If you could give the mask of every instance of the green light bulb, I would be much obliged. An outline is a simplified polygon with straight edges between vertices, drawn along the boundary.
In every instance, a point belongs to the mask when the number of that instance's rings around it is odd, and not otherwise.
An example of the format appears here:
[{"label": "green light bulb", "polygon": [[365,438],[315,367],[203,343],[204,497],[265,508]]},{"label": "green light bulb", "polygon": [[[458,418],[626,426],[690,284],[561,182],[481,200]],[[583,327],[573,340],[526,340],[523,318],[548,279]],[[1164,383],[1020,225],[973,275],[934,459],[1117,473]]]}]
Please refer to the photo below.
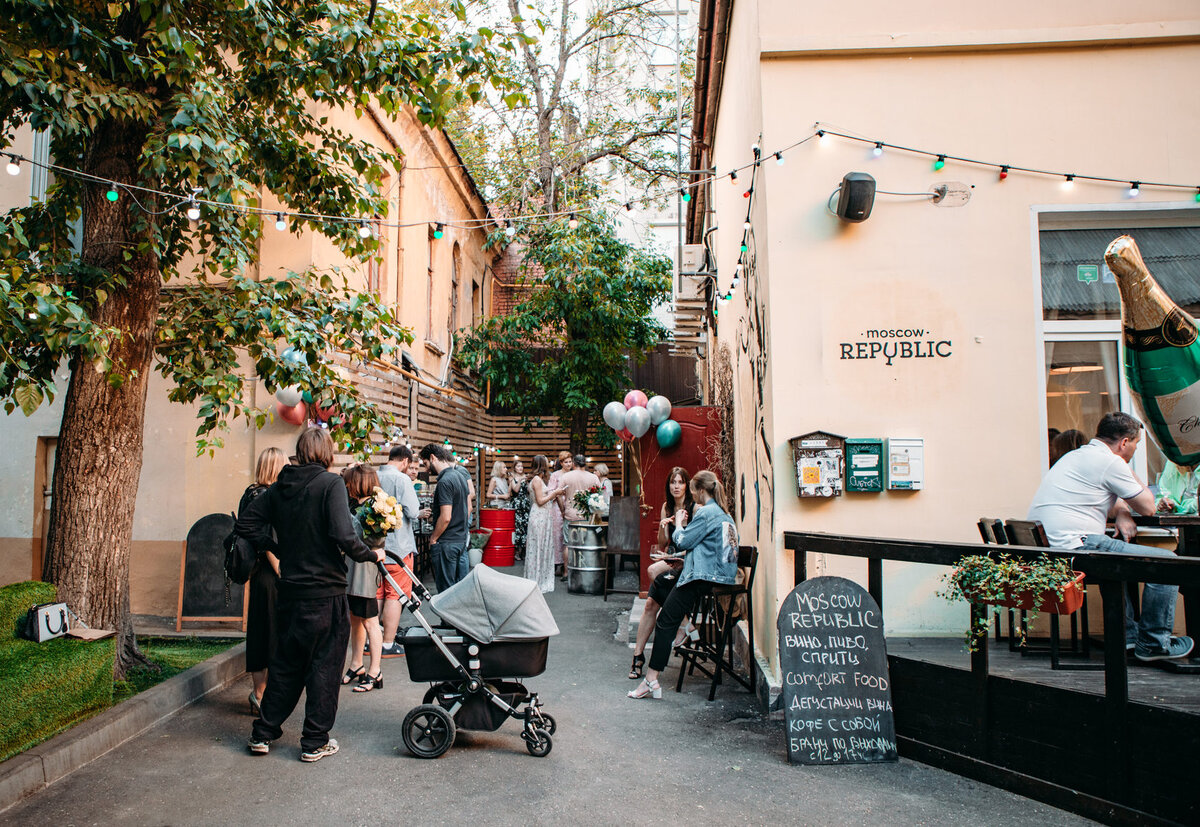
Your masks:
[{"label": "green light bulb", "polygon": [[944,156],[939,155],[933,164],[933,171],[939,171],[944,168],[945,164],[945,160]]},{"label": "green light bulb", "polygon": [[111,202],[116,202],[119,198],[119,191],[115,187],[111,187],[106,193],[106,198]]}]

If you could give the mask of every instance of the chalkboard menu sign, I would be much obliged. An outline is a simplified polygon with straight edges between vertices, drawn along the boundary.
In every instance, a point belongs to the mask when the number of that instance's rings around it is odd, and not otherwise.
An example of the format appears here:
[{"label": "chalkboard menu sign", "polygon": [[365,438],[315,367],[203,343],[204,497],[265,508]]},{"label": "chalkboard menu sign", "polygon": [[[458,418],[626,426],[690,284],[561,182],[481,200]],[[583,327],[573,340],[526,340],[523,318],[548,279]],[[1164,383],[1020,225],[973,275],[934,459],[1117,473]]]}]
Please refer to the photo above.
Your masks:
[{"label": "chalkboard menu sign", "polygon": [[835,577],[818,577],[801,583],[786,597],[778,617],[778,624],[788,756],[791,763],[812,764],[867,763],[898,760],[881,611],[869,593],[852,581]]},{"label": "chalkboard menu sign", "polygon": [[242,621],[244,629],[245,605],[248,591],[245,585],[231,583],[227,598],[223,540],[233,530],[234,520],[233,515],[217,513],[205,516],[193,524],[187,535],[181,566],[180,585],[176,629],[180,630],[184,621]]}]

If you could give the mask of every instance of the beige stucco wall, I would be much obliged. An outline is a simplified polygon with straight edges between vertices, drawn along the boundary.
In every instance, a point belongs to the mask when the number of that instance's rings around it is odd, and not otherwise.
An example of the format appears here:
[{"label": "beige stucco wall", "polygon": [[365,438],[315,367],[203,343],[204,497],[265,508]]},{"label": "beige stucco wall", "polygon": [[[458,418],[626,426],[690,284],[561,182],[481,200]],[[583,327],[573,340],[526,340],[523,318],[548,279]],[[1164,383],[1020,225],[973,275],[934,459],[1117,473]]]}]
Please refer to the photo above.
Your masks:
[{"label": "beige stucco wall", "polygon": [[[470,325],[472,280],[485,292],[490,255],[482,250],[486,230],[468,227],[485,212],[445,135],[424,127],[406,110],[380,123],[335,109],[329,115],[343,131],[366,138],[387,153],[399,146],[410,169],[402,177],[393,173],[388,222],[414,225],[403,229],[383,228],[381,250],[383,260],[382,299],[394,308],[401,322],[412,329],[415,341],[408,349],[418,366],[436,377],[444,371],[445,356],[423,345],[431,337],[443,353],[448,350],[452,246],[460,243],[459,318],[462,325]],[[207,514],[233,511],[252,476],[256,456],[267,447],[277,447],[292,455],[300,429],[275,419],[258,432],[243,421],[233,422],[215,456],[196,456],[195,433],[198,421],[194,407],[169,403],[167,382],[154,373],[148,389],[143,465],[135,510],[130,572],[133,613],[172,616],[176,613],[182,548],[190,525]],[[54,438],[58,433],[67,376],[64,372],[56,401],[30,416],[0,416],[0,494],[7,506],[0,514],[0,585],[30,578],[34,550],[35,516],[41,502],[36,483],[38,438]],[[310,267],[341,270],[357,290],[366,289],[366,264],[346,259],[327,238],[311,232],[278,232],[268,216],[261,244],[260,277],[278,277]],[[0,210],[29,203],[29,175],[25,170],[19,178],[0,173]],[[428,233],[433,221],[445,222],[445,237],[434,242],[434,329],[427,330]],[[27,130],[16,133],[12,152],[31,155],[31,138]],[[260,382],[252,392],[258,404],[271,407],[273,402]],[[190,257],[180,266],[184,281],[199,261]],[[279,202],[267,192],[262,203],[269,210],[279,209]]]},{"label": "beige stucco wall", "polygon": [[[770,416],[777,532],[765,557],[759,644],[774,653],[774,615],[792,583],[792,555],[781,547],[783,530],[804,530],[975,542],[978,516],[1022,516],[1041,476],[1046,448],[1035,218],[1039,210],[1077,204],[1080,209],[1130,203],[1123,186],[1079,183],[1068,193],[1055,178],[1014,174],[1001,183],[995,169],[952,163],[934,173],[930,158],[891,151],[874,160],[867,145],[832,138],[788,152],[785,165],[763,164],[762,217],[755,218],[760,270],[769,278]],[[817,120],[834,130],[937,152],[1066,172],[1186,183],[1200,181],[1200,107],[1184,81],[1200,72],[1200,21],[1195,4],[1162,2],[1133,6],[1115,3],[1011,4],[1002,13],[950,3],[832,5],[738,0],[715,145],[718,171],[747,161],[746,131],[760,107],[765,152],[808,136]],[[830,501],[798,500],[787,439],[817,428],[848,436],[925,438],[925,491],[844,496]],[[938,569],[885,564],[885,618],[890,635],[922,630],[959,635],[966,624],[966,607],[951,608],[935,597]],[[921,199],[878,195],[869,221],[845,225],[826,210],[826,201],[848,171],[870,172],[881,190],[919,193],[940,182],[957,181],[975,187],[966,207],[941,209]],[[953,342],[946,359],[842,360],[840,343],[861,341],[867,328],[926,328],[930,339]],[[715,186],[723,285],[732,274],[741,219],[728,181]],[[865,564],[831,558],[809,560],[810,572],[849,575],[865,583]],[[1197,211],[1193,193],[1144,188],[1136,203],[1161,202]],[[749,308],[740,299],[737,327],[722,309],[720,339],[735,346]],[[766,55],[746,56],[755,24]],[[753,392],[744,369],[737,377],[741,398],[750,401]],[[747,64],[759,60],[757,85]],[[748,459],[740,438],[739,466]]]}]

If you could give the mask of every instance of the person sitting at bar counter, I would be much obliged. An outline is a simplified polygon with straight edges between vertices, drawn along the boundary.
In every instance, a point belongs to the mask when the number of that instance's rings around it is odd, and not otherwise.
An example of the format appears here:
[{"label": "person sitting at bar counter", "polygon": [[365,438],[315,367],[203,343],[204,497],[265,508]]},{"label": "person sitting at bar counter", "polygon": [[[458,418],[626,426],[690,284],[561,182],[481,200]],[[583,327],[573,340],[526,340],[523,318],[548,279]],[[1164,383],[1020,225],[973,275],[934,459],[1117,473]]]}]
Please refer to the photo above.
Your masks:
[{"label": "person sitting at bar counter", "polygon": [[1158,497],[1156,501],[1157,511],[1161,513],[1181,515],[1196,515],[1198,510],[1197,492],[1200,487],[1200,466],[1180,466],[1168,460],[1158,479]]},{"label": "person sitting at bar counter", "polygon": [[[1123,412],[1106,413],[1098,425],[1096,437],[1087,444],[1065,454],[1049,469],[1031,503],[1027,519],[1042,522],[1052,547],[1147,556],[1175,556],[1174,552],[1130,543],[1137,533],[1130,507],[1142,514],[1152,514],[1156,508],[1153,495],[1133,474],[1129,465],[1142,435],[1143,423]],[[1125,604],[1126,650],[1132,649],[1138,661],[1152,661],[1187,656],[1193,648],[1192,638],[1172,635],[1178,586],[1146,583],[1143,590],[1140,622],[1136,621],[1127,595]],[[1105,536],[1105,526],[1110,516],[1116,525],[1117,539]]]}]

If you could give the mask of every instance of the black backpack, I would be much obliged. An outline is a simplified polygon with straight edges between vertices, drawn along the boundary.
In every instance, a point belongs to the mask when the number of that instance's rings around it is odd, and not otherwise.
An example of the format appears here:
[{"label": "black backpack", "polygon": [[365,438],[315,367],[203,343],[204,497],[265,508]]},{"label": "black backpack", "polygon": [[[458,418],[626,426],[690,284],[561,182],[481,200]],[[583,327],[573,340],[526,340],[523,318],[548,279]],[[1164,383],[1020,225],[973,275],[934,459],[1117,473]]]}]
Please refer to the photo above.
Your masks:
[{"label": "black backpack", "polygon": [[227,578],[234,583],[245,584],[248,580],[257,558],[257,551],[250,541],[238,534],[235,528],[224,540],[223,545],[225,552],[224,568]]}]

